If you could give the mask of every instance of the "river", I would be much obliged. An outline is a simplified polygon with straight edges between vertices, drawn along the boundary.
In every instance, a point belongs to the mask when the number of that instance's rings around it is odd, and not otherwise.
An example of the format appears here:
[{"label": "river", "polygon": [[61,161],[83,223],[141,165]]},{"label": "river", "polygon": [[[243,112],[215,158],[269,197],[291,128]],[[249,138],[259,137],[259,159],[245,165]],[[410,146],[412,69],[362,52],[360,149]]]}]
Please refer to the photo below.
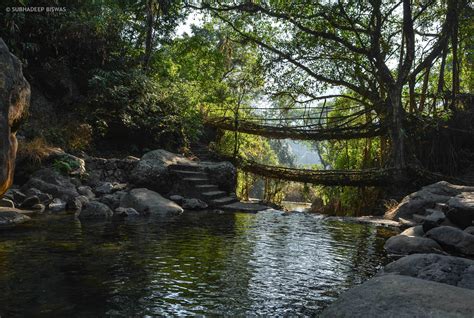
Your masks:
[{"label": "river", "polygon": [[318,215],[302,213],[286,213],[270,210],[256,214],[234,213],[218,214],[211,212],[186,212],[179,216],[168,218],[149,217],[125,220],[80,222],[69,216],[43,217],[11,230],[0,231],[0,317],[53,317],[133,317],[166,316],[227,316],[232,317],[261,315],[268,316],[315,316],[342,292],[374,275],[378,269],[389,261],[383,250],[384,240],[395,233],[369,225],[349,224],[338,221],[328,221]]}]

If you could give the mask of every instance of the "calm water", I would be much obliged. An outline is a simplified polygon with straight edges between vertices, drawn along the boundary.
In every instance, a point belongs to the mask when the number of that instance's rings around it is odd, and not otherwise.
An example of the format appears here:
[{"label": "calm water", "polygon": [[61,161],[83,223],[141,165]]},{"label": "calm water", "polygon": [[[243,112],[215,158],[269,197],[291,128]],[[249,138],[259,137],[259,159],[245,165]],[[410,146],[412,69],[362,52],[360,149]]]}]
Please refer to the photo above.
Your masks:
[{"label": "calm water", "polygon": [[20,228],[0,232],[0,317],[38,316],[103,317],[186,316],[204,315],[209,316],[315,316],[344,290],[367,279],[388,261],[382,250],[384,238],[394,234],[371,226],[325,221],[318,216],[300,213],[285,215],[277,210],[255,214],[214,214],[210,212],[188,213],[165,220],[155,218],[108,222],[80,222],[69,216],[37,220]]}]

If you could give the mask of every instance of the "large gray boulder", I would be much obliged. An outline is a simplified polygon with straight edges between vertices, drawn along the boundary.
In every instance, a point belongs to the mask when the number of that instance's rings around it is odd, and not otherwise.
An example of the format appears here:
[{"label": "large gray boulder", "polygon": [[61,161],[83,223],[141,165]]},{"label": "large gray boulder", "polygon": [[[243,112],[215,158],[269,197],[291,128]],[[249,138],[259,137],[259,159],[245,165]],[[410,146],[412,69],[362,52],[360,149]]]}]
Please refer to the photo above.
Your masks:
[{"label": "large gray boulder", "polygon": [[174,202],[163,197],[159,194],[155,192],[145,188],[132,189],[132,190],[123,196],[120,202],[120,207],[125,208],[132,208],[141,214],[179,214],[183,212],[182,208]]},{"label": "large gray boulder", "polygon": [[434,208],[437,203],[447,203],[452,197],[460,194],[463,192],[474,192],[474,187],[455,185],[449,183],[445,181],[441,181],[424,187],[422,189],[407,196],[406,196],[396,208],[386,213],[385,218],[396,220],[400,218],[407,219],[412,219],[414,214],[422,215],[426,215],[426,209]]},{"label": "large gray boulder", "polygon": [[113,216],[113,211],[106,205],[100,202],[96,201],[91,201],[87,203],[86,203],[82,209],[82,210],[77,212],[76,214],[79,218],[83,218],[85,219],[89,218],[93,219],[98,218],[108,218]]},{"label": "large gray boulder", "polygon": [[195,210],[199,210],[208,208],[208,204],[205,202],[196,198],[186,198],[182,200],[181,206],[185,209]]},{"label": "large gray boulder", "polygon": [[0,195],[6,192],[13,182],[17,145],[16,133],[21,123],[26,116],[26,113],[29,106],[30,98],[30,87],[23,75],[21,63],[18,58],[11,54],[4,41],[0,37]]},{"label": "large gray boulder", "polygon": [[19,212],[21,212],[21,211],[14,208],[8,208],[0,207],[0,228],[11,227],[25,222],[31,219],[27,216]]},{"label": "large gray boulder", "polygon": [[171,174],[168,168],[170,165],[181,164],[189,164],[192,162],[186,158],[162,149],[158,149],[147,153],[143,155],[138,163],[131,173],[130,178],[131,182],[138,186],[146,187],[158,191],[163,191],[168,192],[172,183]]},{"label": "large gray boulder", "polygon": [[132,217],[141,215],[134,209],[132,208],[126,208],[120,207],[116,209],[114,214],[115,216],[124,217]]},{"label": "large gray boulder", "polygon": [[71,181],[69,177],[63,175],[52,169],[46,168],[40,170],[33,174],[32,178],[22,187],[26,189],[31,188],[38,188],[41,192],[51,194],[54,198],[59,198],[67,202],[67,201],[71,200],[79,195],[74,184]]},{"label": "large gray boulder", "polygon": [[455,224],[459,226],[464,229],[470,226],[474,225],[474,192],[464,192],[452,198],[448,201],[448,205],[450,209],[447,214],[447,217]]},{"label": "large gray boulder", "polygon": [[236,189],[237,179],[237,170],[234,165],[229,162],[223,161],[225,162],[204,162],[200,163],[204,171],[208,173],[209,178],[213,184],[217,184],[220,189],[229,193],[234,193]]},{"label": "large gray boulder", "polygon": [[333,318],[337,317],[358,318],[377,318],[381,317],[388,318],[448,318],[473,317],[474,309],[474,290],[468,289],[402,275],[383,275],[369,280],[361,285],[355,287],[344,293],[319,316],[322,317]]},{"label": "large gray boulder", "polygon": [[386,242],[384,246],[385,250],[390,254],[399,255],[406,255],[420,253],[443,253],[442,247],[435,241],[429,238],[414,236],[398,235],[389,238]]},{"label": "large gray boulder", "polygon": [[1,198],[0,201],[0,207],[13,208],[15,208],[15,205],[13,201],[9,199],[5,198]]},{"label": "large gray boulder", "polygon": [[111,194],[107,194],[103,196],[99,199],[100,201],[101,202],[107,205],[114,210],[120,206],[120,202],[124,195],[126,195],[126,192],[124,191],[118,191],[116,192]]},{"label": "large gray boulder", "polygon": [[466,228],[465,227],[464,232],[465,232],[469,234],[474,235],[474,226],[471,226]]},{"label": "large gray boulder", "polygon": [[449,226],[443,226],[432,229],[426,233],[426,237],[436,241],[446,250],[453,252],[471,256],[474,256],[474,235],[469,234],[457,228]]},{"label": "large gray boulder", "polygon": [[474,260],[464,258],[449,256],[434,254],[414,254],[400,259],[387,265],[379,275],[393,274],[409,276],[451,285],[464,288],[474,289]]},{"label": "large gray boulder", "polygon": [[401,233],[399,234],[401,235],[413,237],[423,237],[425,233],[424,232],[423,227],[422,225],[418,225],[413,227],[408,228]]}]

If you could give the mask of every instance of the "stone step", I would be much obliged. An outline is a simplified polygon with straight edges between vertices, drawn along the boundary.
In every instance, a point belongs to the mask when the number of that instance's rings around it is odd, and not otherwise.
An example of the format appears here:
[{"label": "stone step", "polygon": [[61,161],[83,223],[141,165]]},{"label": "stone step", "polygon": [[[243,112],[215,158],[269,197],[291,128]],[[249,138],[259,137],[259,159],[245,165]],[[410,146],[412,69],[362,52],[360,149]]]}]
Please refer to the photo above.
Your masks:
[{"label": "stone step", "polygon": [[188,177],[195,178],[207,178],[208,176],[208,174],[204,172],[196,171],[177,170],[173,171],[183,177],[188,178]]},{"label": "stone step", "polygon": [[210,180],[207,178],[201,178],[187,177],[189,178],[184,178],[183,181],[191,183],[194,185],[203,185],[208,184]]},{"label": "stone step", "polygon": [[228,195],[225,191],[215,190],[217,191],[213,191],[203,192],[202,195],[205,199],[209,200],[216,199],[220,198],[225,197]]},{"label": "stone step", "polygon": [[169,168],[174,171],[200,171],[200,167],[197,165],[177,164],[173,164],[175,165],[170,165]]},{"label": "stone step", "polygon": [[269,207],[267,206],[255,203],[241,202],[235,202],[233,203],[232,203],[220,206],[219,208],[226,211],[238,212],[255,213],[264,210],[269,209]]},{"label": "stone step", "polygon": [[236,197],[228,196],[226,197],[224,197],[217,199],[212,200],[211,203],[212,205],[217,206],[227,205],[238,201]]},{"label": "stone step", "polygon": [[195,188],[204,192],[218,191],[219,189],[220,188],[216,185],[212,184],[202,184],[200,185],[196,185]]}]

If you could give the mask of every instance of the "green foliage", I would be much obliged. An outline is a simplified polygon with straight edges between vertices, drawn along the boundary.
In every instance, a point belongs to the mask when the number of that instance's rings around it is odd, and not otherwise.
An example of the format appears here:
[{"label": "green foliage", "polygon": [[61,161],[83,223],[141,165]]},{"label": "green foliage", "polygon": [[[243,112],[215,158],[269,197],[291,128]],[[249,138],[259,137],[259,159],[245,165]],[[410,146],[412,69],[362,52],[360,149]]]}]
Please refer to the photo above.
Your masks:
[{"label": "green foliage", "polygon": [[126,137],[147,142],[143,144],[167,144],[175,147],[180,145],[172,143],[176,141],[185,141],[196,138],[200,129],[199,114],[190,102],[186,94],[179,91],[179,87],[162,85],[159,78],[152,78],[139,69],[127,71],[97,71],[89,82],[89,100],[90,118],[94,123],[97,130],[105,136],[112,137]]},{"label": "green foliage", "polygon": [[63,158],[56,159],[53,163],[53,169],[60,173],[64,175],[68,175],[73,171],[79,168],[79,164],[75,161],[67,157],[61,157]]}]

